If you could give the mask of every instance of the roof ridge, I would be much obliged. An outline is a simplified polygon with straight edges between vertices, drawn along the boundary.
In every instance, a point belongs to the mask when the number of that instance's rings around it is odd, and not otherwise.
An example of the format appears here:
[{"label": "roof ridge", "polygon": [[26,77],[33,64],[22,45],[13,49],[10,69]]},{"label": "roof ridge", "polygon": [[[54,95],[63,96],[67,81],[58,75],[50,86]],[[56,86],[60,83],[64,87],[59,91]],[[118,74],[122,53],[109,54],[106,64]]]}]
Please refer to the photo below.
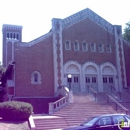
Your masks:
[{"label": "roof ridge", "polygon": [[97,14],[88,8],[85,9],[80,11],[62,20],[62,24],[63,28],[66,28],[74,24],[79,22],[80,21],[85,19],[88,18],[99,25],[100,26],[112,34],[114,33],[113,29],[114,31],[113,25]]},{"label": "roof ridge", "polygon": [[36,44],[41,41],[49,37],[50,35],[51,37],[52,32],[53,31],[49,32],[31,41],[26,43],[20,43],[20,46],[29,47]]}]

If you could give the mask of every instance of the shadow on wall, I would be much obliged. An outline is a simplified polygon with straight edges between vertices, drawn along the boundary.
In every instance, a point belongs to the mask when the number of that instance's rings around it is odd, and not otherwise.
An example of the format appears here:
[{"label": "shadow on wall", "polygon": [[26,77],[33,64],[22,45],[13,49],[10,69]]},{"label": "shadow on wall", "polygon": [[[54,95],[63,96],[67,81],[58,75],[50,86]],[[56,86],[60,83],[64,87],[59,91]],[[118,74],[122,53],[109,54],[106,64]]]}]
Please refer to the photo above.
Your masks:
[{"label": "shadow on wall", "polygon": [[48,109],[49,111],[49,102],[54,102],[58,100],[58,98],[29,98],[31,99],[27,98],[20,98],[18,99],[18,98],[13,100],[18,101],[20,101],[27,102],[31,104],[32,104],[33,108],[34,114],[44,114],[42,113],[47,114],[49,113]]}]

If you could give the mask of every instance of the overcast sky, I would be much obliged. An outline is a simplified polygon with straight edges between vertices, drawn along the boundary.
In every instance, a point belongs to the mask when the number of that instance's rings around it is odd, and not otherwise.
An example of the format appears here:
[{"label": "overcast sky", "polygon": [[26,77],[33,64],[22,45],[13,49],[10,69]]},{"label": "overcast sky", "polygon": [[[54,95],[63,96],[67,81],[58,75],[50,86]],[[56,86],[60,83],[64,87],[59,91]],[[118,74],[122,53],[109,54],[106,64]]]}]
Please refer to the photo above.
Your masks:
[{"label": "overcast sky", "polygon": [[[62,19],[67,17],[77,12],[86,8],[89,8],[102,17],[112,24],[115,25],[122,25],[123,30],[124,28],[126,23],[130,21],[130,0],[0,0],[0,26],[2,31],[2,25],[4,24],[8,24],[19,25],[23,26],[23,31],[22,36],[23,34],[22,41],[24,42],[28,42],[48,32],[51,28],[51,22],[52,18],[60,18]],[[1,42],[0,47],[0,61],[2,61],[2,32],[1,30],[0,39]]]}]

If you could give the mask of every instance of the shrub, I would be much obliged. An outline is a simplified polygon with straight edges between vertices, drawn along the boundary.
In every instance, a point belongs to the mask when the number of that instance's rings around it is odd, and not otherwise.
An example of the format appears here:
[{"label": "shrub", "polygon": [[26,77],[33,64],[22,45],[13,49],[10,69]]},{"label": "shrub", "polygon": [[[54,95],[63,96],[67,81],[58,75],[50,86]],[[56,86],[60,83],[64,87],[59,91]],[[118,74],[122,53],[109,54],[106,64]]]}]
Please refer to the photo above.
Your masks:
[{"label": "shrub", "polygon": [[2,119],[11,120],[27,120],[32,113],[33,112],[33,108],[31,104],[23,102],[15,101],[11,101],[13,102],[6,102],[0,103],[0,117],[4,118]]}]

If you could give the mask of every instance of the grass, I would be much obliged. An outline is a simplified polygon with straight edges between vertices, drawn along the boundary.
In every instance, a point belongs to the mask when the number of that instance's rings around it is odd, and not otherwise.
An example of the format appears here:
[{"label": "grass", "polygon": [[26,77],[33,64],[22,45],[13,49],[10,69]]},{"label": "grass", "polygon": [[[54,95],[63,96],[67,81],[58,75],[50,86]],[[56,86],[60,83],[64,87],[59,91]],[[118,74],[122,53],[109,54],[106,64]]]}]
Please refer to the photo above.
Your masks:
[{"label": "grass", "polygon": [[0,130],[30,130],[29,126],[28,125],[28,121],[6,121],[1,118],[0,119]]}]

